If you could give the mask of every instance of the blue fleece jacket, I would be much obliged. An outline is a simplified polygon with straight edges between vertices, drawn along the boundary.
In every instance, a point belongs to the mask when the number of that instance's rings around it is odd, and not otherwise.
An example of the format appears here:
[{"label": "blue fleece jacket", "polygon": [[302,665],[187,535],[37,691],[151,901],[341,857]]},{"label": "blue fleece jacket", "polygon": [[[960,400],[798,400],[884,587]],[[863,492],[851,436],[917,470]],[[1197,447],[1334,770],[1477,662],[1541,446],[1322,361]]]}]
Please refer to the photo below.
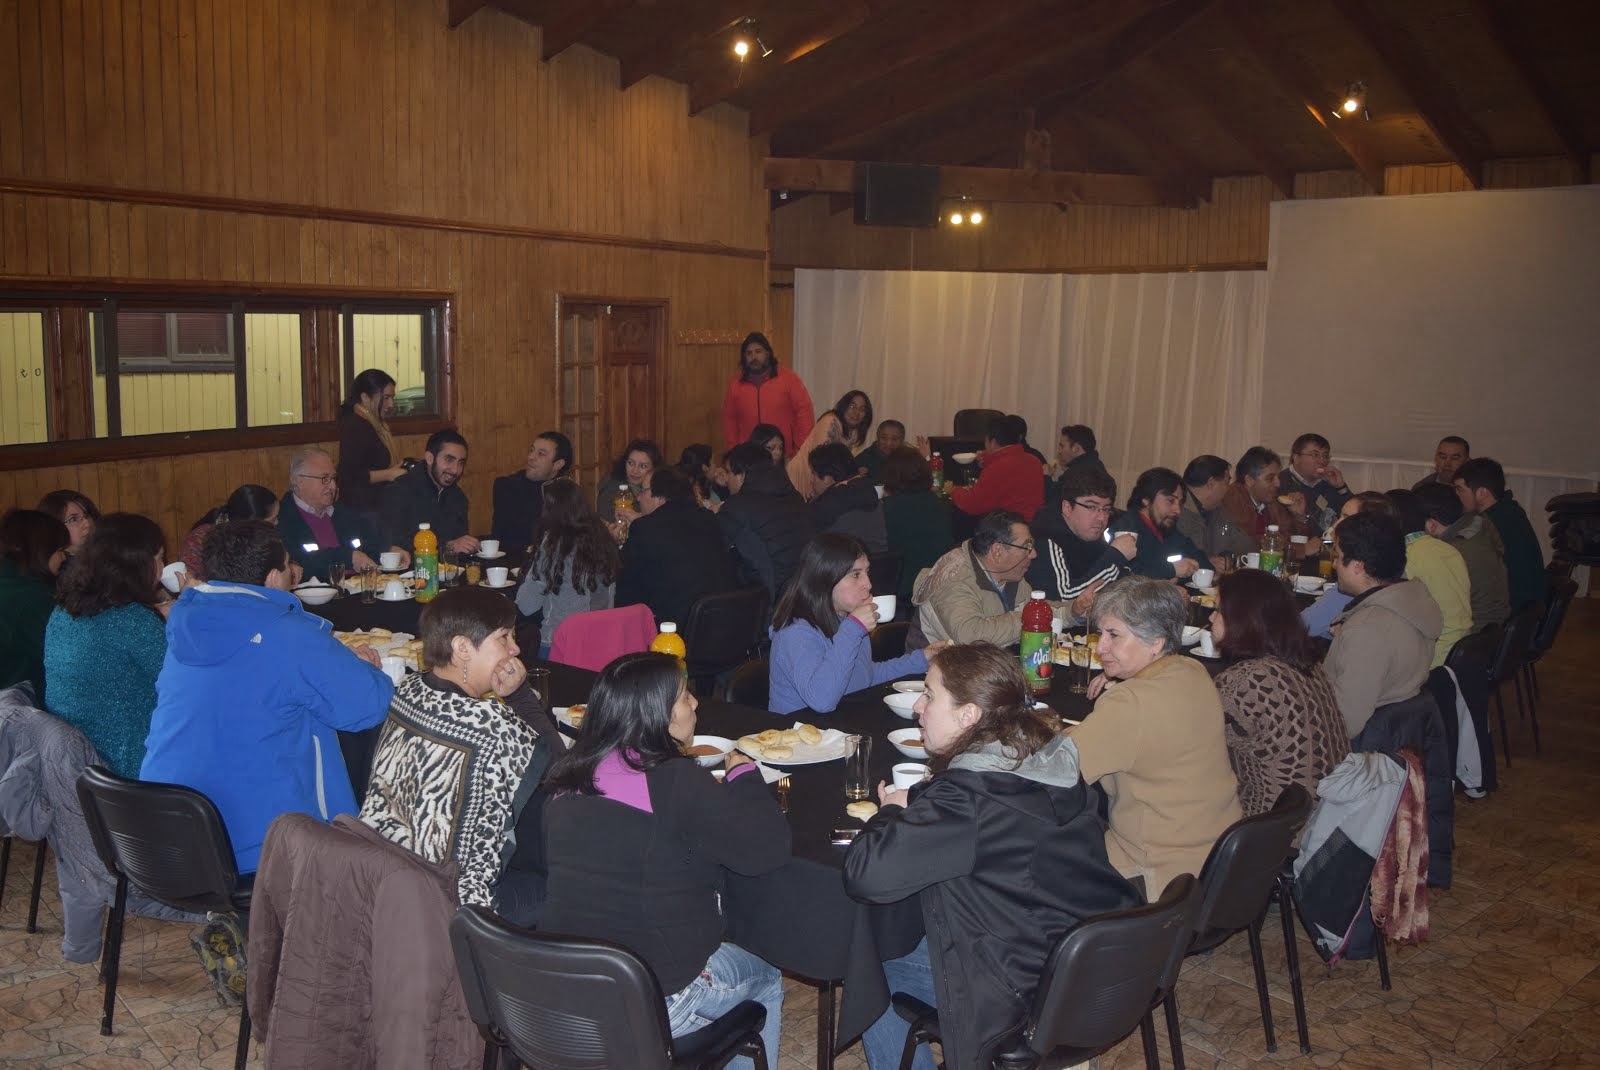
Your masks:
[{"label": "blue fleece jacket", "polygon": [[168,649],[157,683],[157,699],[140,774],[142,780],[182,784],[206,794],[216,806],[227,829],[241,874],[255,871],[268,825],[284,812],[303,812],[328,822],[338,814],[359,812],[336,733],[373,727],[385,718],[394,689],[387,675],[358,658],[332,637],[329,622],[305,612],[291,593],[255,586],[213,581],[183,591],[167,622]]},{"label": "blue fleece jacket", "polygon": [[844,618],[832,640],[810,623],[793,621],[774,634],[770,656],[769,711],[784,714],[804,709],[822,713],[834,711],[845,694],[927,670],[927,656],[920,650],[889,661],[873,663],[868,630],[851,615]]}]

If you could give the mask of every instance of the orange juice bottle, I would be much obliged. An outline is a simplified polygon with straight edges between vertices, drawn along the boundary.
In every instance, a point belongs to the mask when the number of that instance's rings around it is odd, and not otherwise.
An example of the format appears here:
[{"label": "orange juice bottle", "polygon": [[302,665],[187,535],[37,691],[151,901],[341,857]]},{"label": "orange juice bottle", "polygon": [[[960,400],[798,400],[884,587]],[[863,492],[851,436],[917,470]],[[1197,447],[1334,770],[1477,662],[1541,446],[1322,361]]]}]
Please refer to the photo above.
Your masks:
[{"label": "orange juice bottle", "polygon": [[414,587],[416,591],[416,600],[420,603],[431,602],[438,592],[438,541],[429,523],[421,523],[414,538],[413,552]]},{"label": "orange juice bottle", "polygon": [[669,654],[677,658],[686,676],[686,644],[678,632],[675,622],[663,622],[660,626],[658,634],[650,645],[650,651]]}]

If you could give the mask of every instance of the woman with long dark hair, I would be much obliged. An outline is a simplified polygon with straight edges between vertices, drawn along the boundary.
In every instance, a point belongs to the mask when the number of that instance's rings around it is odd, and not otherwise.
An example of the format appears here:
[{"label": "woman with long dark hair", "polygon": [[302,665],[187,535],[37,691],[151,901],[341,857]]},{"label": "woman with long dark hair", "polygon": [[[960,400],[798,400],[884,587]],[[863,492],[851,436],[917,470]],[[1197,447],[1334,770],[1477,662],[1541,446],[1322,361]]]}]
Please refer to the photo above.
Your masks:
[{"label": "woman with long dark hair", "polygon": [[845,694],[926,670],[930,656],[949,644],[945,640],[883,663],[872,661],[870,634],[880,621],[877,608],[873,601],[867,549],[855,536],[829,532],[812,538],[802,551],[799,566],[778,602],[772,626],[769,710],[782,715],[803,709],[831,713]]},{"label": "woman with long dark hair", "polygon": [[260,520],[276,524],[280,503],[277,495],[266,487],[254,484],[245,484],[237,488],[223,504],[211,510],[198,520],[186,536],[179,556],[193,582],[204,582],[207,577],[202,558],[202,546],[205,536],[219,524],[252,520]]},{"label": "woman with long dark hair", "polygon": [[100,511],[89,497],[74,489],[58,489],[43,495],[36,508],[59,520],[67,527],[71,540],[68,551],[69,555],[77,553],[92,533],[101,516]]},{"label": "woman with long dark hair", "polygon": [[790,858],[790,830],[757,767],[737,751],[728,754],[725,785],[682,753],[694,736],[696,699],[687,691],[679,662],[669,654],[643,653],[622,656],[604,669],[593,686],[579,737],[546,776],[545,834],[549,892],[538,923],[542,930],[608,940],[627,947],[647,961],[665,994],[670,1034],[681,1036],[703,1026],[747,998],[761,1002],[768,1012],[762,1033],[771,1065],[776,1065],[783,992],[779,970],[741,948],[725,941],[719,894],[725,870],[750,876],[776,869]]},{"label": "woman with long dark hair", "polygon": [[369,513],[377,512],[381,487],[400,477],[405,472],[387,422],[395,407],[396,380],[382,369],[368,368],[355,377],[349,395],[340,409],[337,425],[339,445],[337,475],[339,481],[341,504]]},{"label": "woman with long dark hair", "polygon": [[6,610],[0,614],[0,690],[24,681],[31,683],[36,699],[44,690],[44,633],[53,608],[56,577],[66,559],[70,536],[66,526],[48,514],[38,510],[10,509],[0,519],[0,605]]},{"label": "woman with long dark hair", "polygon": [[[1063,934],[1090,916],[1139,905],[1139,893],[1110,866],[1097,811],[1080,776],[1076,746],[1035,710],[1017,657],[987,643],[953,646],[931,657],[924,693],[915,705],[932,776],[907,791],[879,784],[880,808],[845,856],[846,890],[856,899],[872,903],[895,902],[919,894],[927,936],[911,954],[884,964],[891,991],[904,992],[953,1013],[942,1014],[944,1064],[954,1070],[988,1067],[998,1043],[1024,1021],[1051,949]],[[891,1070],[898,1065],[909,1026],[891,1009],[866,1031],[863,1042],[870,1070]],[[926,1046],[920,1046],[913,1066],[930,1070],[934,1064]]]},{"label": "woman with long dark hair", "polygon": [[852,390],[843,395],[832,410],[841,423],[842,431],[841,441],[850,447],[853,455],[858,455],[870,445],[873,425],[873,407],[868,394],[859,390]]},{"label": "woman with long dark hair", "polygon": [[[652,470],[665,465],[665,459],[659,447],[653,440],[639,438],[630,441],[615,461],[606,481],[601,482],[597,491],[596,512],[605,523],[630,523],[641,515],[636,505]],[[617,511],[616,500],[625,485],[635,504],[634,508]]]},{"label": "woman with long dark hair", "polygon": [[1229,759],[1237,777],[1240,804],[1246,817],[1269,811],[1284,788],[1299,783],[1315,797],[1318,783],[1349,753],[1349,741],[1332,687],[1320,664],[1320,651],[1303,623],[1295,600],[1281,581],[1262,571],[1245,569],[1221,577],[1210,628],[1224,658],[1238,659],[1214,679],[1222,702]]},{"label": "woman with long dark hair", "polygon": [[517,608],[524,616],[543,611],[542,637],[539,658],[548,658],[550,641],[559,625],[575,613],[612,608],[619,562],[618,548],[597,514],[590,508],[579,485],[571,479],[556,479],[545,482],[543,511],[533,537],[533,556],[516,595]]},{"label": "woman with long dark hair", "polygon": [[82,730],[110,770],[124,777],[138,778],[156,699],[156,681],[166,653],[165,615],[171,604],[160,597],[160,577],[164,564],[164,537],[157,523],[141,515],[115,512],[102,518],[81,552],[70,561],[58,581],[57,603],[45,632],[45,708]]},{"label": "woman with long dark hair", "polygon": [[774,465],[780,467],[784,466],[787,449],[787,444],[783,431],[775,425],[763,423],[756,426],[747,441],[767,451]]}]

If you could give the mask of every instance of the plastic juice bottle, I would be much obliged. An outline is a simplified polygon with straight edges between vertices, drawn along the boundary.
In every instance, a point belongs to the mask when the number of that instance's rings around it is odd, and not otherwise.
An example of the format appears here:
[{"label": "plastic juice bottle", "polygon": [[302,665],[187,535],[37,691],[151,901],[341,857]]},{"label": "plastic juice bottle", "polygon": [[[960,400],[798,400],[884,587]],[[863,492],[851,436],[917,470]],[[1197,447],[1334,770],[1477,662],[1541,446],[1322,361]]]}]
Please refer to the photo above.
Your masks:
[{"label": "plastic juice bottle", "polygon": [[420,603],[431,602],[438,592],[438,541],[429,523],[421,523],[413,540],[413,563],[416,600]]},{"label": "plastic juice bottle", "polygon": [[619,484],[613,498],[613,508],[616,513],[625,510],[635,510],[635,499],[627,483]]},{"label": "plastic juice bottle", "polygon": [[1053,611],[1043,591],[1034,591],[1022,612],[1022,627],[1020,643],[1021,664],[1031,692],[1036,695],[1048,694],[1051,684],[1050,677],[1053,670],[1052,637]]},{"label": "plastic juice bottle", "polygon": [[1278,525],[1268,525],[1261,543],[1259,563],[1261,570],[1275,576],[1282,577],[1284,573],[1283,562],[1286,543]]},{"label": "plastic juice bottle", "polygon": [[944,465],[941,454],[935,451],[930,464],[932,475],[932,488],[936,494],[942,494],[945,486]]},{"label": "plastic juice bottle", "polygon": [[1319,575],[1325,580],[1331,579],[1334,575],[1333,556],[1333,541],[1331,535],[1323,539],[1321,552],[1318,562]]},{"label": "plastic juice bottle", "polygon": [[658,634],[650,645],[650,651],[669,654],[677,658],[686,675],[686,646],[682,637],[678,634],[677,625],[670,621],[661,623]]}]

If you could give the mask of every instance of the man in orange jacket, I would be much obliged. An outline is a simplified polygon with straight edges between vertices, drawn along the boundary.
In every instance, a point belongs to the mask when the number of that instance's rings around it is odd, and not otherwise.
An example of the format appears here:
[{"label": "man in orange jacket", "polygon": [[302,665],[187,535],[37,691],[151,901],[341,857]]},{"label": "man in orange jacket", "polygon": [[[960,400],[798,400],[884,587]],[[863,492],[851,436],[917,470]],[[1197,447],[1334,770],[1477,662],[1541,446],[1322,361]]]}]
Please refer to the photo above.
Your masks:
[{"label": "man in orange jacket", "polygon": [[776,426],[784,434],[786,455],[792,456],[811,430],[816,419],[812,401],[799,375],[779,367],[768,339],[760,332],[751,332],[741,345],[741,369],[728,386],[722,405],[723,428],[729,448],[747,441],[755,426],[764,423]]}]

